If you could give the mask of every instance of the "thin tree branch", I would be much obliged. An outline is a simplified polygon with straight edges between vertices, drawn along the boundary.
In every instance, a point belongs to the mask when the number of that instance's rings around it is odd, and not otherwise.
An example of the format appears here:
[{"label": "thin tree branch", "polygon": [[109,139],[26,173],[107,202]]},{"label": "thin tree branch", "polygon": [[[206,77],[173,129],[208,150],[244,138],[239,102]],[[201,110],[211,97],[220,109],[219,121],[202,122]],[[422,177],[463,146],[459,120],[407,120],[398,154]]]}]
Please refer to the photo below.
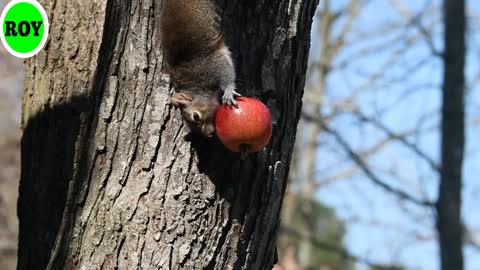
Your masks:
[{"label": "thin tree branch", "polygon": [[443,58],[444,54],[439,50],[437,49],[435,45],[431,34],[426,27],[423,26],[421,20],[424,14],[427,10],[430,5],[431,5],[431,1],[427,1],[419,14],[415,14],[403,3],[397,0],[390,0],[390,2],[397,10],[401,15],[407,18],[411,22],[410,24],[416,27],[424,38],[432,54],[437,57]]},{"label": "thin tree branch", "polygon": [[416,198],[412,196],[406,192],[393,187],[380,179],[380,178],[373,173],[373,172],[361,157],[357,154],[340,134],[334,130],[330,128],[324,123],[320,120],[307,114],[303,113],[303,118],[308,121],[314,122],[321,126],[326,132],[332,135],[339,144],[347,153],[350,157],[360,168],[364,173],[371,181],[385,190],[397,196],[401,199],[409,201],[420,206],[429,207],[433,207],[436,205],[434,203],[428,200],[424,200]]},{"label": "thin tree branch", "polygon": [[384,132],[390,137],[397,140],[411,150],[416,154],[426,161],[432,169],[438,173],[440,173],[440,166],[429,156],[424,152],[416,145],[408,141],[405,136],[396,133],[391,130],[382,123],[376,119],[367,116],[359,111],[357,111],[353,114],[361,120],[361,121],[370,123],[377,128]]},{"label": "thin tree branch", "polygon": [[464,224],[463,228],[464,232],[463,233],[465,243],[469,245],[479,251],[480,251],[480,237],[477,237],[475,232],[473,230],[469,230]]}]

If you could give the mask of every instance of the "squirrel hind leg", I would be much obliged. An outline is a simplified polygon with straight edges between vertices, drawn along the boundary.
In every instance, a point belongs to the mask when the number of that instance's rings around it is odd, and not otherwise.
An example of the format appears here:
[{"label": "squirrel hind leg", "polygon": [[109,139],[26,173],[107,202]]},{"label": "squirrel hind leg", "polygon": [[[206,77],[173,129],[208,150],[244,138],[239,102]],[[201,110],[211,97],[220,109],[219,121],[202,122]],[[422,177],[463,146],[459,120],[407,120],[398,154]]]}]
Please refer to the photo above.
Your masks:
[{"label": "squirrel hind leg", "polygon": [[170,102],[173,106],[178,107],[184,107],[188,105],[192,102],[193,98],[191,94],[185,93],[176,93],[170,98]]}]

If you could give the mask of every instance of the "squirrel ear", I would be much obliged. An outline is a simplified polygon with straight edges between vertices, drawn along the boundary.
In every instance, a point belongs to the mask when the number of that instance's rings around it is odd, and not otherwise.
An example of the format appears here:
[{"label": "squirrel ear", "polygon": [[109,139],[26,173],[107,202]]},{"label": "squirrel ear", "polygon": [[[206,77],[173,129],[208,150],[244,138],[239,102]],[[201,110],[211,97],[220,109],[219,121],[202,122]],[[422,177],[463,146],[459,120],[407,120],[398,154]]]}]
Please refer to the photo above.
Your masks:
[{"label": "squirrel ear", "polygon": [[193,98],[191,94],[185,93],[177,93],[173,95],[170,100],[171,104],[177,107],[182,107],[186,106],[192,102]]}]

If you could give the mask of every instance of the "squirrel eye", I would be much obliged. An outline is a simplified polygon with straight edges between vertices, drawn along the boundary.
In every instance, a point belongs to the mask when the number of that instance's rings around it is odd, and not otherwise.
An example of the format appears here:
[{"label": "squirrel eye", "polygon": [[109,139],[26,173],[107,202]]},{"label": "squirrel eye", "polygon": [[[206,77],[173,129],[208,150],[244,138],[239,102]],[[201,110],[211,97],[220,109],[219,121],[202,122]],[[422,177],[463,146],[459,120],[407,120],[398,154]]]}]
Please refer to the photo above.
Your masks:
[{"label": "squirrel eye", "polygon": [[200,115],[198,113],[194,112],[193,115],[193,120],[196,122],[200,122]]}]

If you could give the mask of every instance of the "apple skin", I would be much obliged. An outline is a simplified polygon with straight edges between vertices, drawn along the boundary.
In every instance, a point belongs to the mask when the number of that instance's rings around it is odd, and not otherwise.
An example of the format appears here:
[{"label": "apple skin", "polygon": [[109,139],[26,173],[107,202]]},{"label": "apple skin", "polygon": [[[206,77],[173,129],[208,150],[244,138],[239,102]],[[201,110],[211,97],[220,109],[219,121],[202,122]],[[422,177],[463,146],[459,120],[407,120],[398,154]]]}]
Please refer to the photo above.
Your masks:
[{"label": "apple skin", "polygon": [[237,106],[221,105],[217,111],[215,120],[216,128],[216,133],[221,142],[230,150],[235,152],[250,153],[258,152],[269,142],[272,132],[272,124],[271,115],[268,108],[262,102],[257,99],[248,97],[236,97]]}]

